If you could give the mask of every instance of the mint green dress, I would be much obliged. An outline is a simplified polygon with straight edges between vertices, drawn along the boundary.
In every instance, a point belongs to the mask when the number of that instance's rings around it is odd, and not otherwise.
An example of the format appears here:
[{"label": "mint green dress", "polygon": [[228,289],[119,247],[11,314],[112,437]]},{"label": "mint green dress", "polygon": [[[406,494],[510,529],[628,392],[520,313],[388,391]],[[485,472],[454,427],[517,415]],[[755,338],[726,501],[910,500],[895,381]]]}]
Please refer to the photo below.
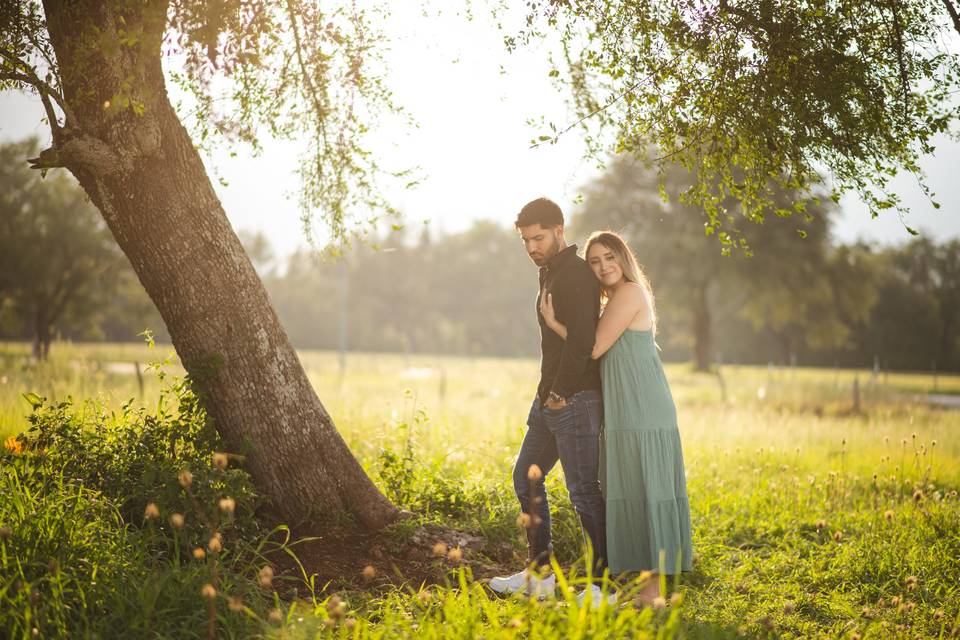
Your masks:
[{"label": "mint green dress", "polygon": [[[675,406],[651,330],[638,331],[627,329],[601,359],[601,368],[604,409],[604,466],[601,470],[606,506],[606,522],[609,568],[611,573],[648,570],[668,574],[691,570],[692,550],[690,518],[683,459]],[[665,558],[661,567],[661,550]]]}]

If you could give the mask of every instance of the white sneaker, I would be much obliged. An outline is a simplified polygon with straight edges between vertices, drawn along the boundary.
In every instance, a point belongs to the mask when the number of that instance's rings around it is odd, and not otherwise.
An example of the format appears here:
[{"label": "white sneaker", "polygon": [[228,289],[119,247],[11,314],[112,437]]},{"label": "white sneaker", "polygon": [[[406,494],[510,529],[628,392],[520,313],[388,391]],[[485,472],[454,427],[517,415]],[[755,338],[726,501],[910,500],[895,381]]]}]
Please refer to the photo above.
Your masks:
[{"label": "white sneaker", "polygon": [[501,594],[512,594],[517,593],[533,595],[539,599],[545,598],[554,595],[556,587],[556,579],[553,574],[542,578],[526,569],[507,577],[495,577],[490,579],[489,585],[492,590]]},{"label": "white sneaker", "polygon": [[577,596],[578,606],[583,607],[586,601],[594,608],[598,608],[606,598],[606,603],[612,605],[617,603],[617,593],[612,593],[605,597],[604,593],[600,587],[594,584],[590,584],[581,592]]}]

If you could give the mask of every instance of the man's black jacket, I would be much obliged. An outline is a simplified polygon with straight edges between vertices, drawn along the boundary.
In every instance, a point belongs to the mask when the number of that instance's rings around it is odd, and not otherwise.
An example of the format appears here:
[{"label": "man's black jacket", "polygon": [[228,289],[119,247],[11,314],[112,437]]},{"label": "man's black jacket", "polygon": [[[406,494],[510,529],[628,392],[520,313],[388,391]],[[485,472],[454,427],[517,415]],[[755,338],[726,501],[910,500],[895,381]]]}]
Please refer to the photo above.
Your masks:
[{"label": "man's black jacket", "polygon": [[[586,262],[577,255],[577,245],[571,245],[562,250],[540,268],[540,293],[537,299],[537,314],[541,335],[541,378],[537,392],[541,402],[545,402],[551,390],[566,399],[581,390],[601,390],[598,361],[591,359],[600,308],[600,289],[598,281]],[[540,296],[552,293],[552,300],[557,320],[566,326],[568,335],[565,341],[548,327],[539,311]]]}]

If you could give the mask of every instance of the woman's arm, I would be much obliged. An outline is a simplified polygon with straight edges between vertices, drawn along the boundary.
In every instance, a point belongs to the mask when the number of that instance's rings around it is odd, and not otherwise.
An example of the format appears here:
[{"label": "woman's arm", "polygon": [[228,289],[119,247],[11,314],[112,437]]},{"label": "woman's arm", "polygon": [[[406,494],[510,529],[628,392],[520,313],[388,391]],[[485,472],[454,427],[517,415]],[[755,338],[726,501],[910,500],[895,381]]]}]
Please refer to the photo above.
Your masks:
[{"label": "woman's arm", "polygon": [[[635,317],[642,311],[649,316],[649,306],[646,294],[641,286],[631,283],[625,283],[608,302],[599,321],[591,359],[598,359],[609,349],[629,326]],[[541,297],[540,310],[548,327],[565,340],[567,336],[567,328],[556,320],[551,293]]]},{"label": "woman's arm", "polygon": [[648,310],[649,306],[646,294],[642,286],[632,283],[624,283],[607,303],[598,324],[596,337],[591,357],[597,360],[611,348],[616,341],[630,325],[640,312]]}]

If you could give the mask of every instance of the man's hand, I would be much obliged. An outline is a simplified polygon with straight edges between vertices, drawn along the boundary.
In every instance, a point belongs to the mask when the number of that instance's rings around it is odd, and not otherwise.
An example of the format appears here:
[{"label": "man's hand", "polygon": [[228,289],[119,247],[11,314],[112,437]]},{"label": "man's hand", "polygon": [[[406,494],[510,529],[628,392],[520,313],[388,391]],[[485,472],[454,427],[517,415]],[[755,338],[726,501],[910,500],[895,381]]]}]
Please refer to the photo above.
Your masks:
[{"label": "man's hand", "polygon": [[566,398],[559,397],[552,393],[548,398],[545,404],[546,408],[553,410],[559,410],[565,408],[567,404]]}]

